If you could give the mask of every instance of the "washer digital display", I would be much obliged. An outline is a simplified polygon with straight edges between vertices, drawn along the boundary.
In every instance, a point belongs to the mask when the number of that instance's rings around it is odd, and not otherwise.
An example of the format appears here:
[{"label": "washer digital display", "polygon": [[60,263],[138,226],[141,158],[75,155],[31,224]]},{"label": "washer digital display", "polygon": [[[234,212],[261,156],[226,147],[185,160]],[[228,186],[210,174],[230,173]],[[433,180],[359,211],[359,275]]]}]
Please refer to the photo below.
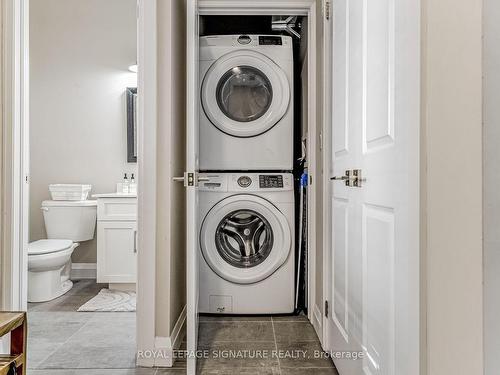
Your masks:
[{"label": "washer digital display", "polygon": [[282,38],[279,36],[259,36],[259,45],[282,45]]},{"label": "washer digital display", "polygon": [[260,175],[259,178],[259,184],[260,188],[283,188],[283,176],[281,175]]}]

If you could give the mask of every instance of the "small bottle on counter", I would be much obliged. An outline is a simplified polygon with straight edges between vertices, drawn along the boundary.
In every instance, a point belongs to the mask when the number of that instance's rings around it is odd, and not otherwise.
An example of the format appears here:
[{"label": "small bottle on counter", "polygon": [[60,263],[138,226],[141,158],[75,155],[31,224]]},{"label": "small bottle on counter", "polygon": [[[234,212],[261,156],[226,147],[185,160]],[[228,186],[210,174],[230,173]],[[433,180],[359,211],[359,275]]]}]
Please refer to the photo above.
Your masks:
[{"label": "small bottle on counter", "polygon": [[129,194],[137,194],[137,185],[135,181],[134,173],[131,174],[131,175],[129,187]]},{"label": "small bottle on counter", "polygon": [[122,193],[125,194],[129,194],[129,183],[128,178],[126,173],[125,172],[122,186]]}]

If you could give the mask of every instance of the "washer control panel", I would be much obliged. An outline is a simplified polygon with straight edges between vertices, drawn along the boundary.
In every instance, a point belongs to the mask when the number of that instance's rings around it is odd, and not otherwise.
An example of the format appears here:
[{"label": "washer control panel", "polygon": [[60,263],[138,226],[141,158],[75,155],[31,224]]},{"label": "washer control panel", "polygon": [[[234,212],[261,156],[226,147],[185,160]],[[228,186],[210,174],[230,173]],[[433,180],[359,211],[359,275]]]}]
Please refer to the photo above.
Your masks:
[{"label": "washer control panel", "polygon": [[283,182],[283,175],[259,175],[259,187],[263,189],[282,188],[284,187]]},{"label": "washer control panel", "polygon": [[292,191],[294,187],[293,181],[293,175],[289,173],[249,173],[200,173],[199,191],[226,192],[242,192],[249,193],[261,191],[265,191],[266,193],[286,191]]}]

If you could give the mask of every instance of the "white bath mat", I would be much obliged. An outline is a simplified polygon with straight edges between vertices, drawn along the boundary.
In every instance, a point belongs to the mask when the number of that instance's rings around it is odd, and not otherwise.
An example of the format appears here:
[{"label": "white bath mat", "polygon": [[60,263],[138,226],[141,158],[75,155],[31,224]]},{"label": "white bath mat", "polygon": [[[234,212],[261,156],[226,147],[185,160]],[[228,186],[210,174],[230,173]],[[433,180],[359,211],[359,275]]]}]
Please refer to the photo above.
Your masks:
[{"label": "white bath mat", "polygon": [[97,296],[94,297],[83,305],[77,310],[80,312],[131,312],[136,311],[136,293],[134,292],[113,290],[107,289],[102,289]]}]

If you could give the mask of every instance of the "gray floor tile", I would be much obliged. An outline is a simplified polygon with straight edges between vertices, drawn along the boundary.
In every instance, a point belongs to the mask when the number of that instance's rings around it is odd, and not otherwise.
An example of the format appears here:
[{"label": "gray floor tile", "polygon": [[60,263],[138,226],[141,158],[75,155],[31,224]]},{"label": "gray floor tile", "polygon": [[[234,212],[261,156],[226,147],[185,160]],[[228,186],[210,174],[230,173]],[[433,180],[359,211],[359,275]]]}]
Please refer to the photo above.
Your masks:
[{"label": "gray floor tile", "polygon": [[[34,374],[45,374],[41,370],[56,374],[81,374],[85,373],[90,374],[154,374],[151,369],[145,372],[135,372],[135,364],[136,318],[135,313],[112,313],[76,312],[77,308],[97,294],[102,287],[94,282],[86,280],[76,283],[70,293],[50,302],[38,304],[31,304],[31,309],[28,313],[28,343],[29,347],[28,360],[28,367],[37,370]],[[75,370],[78,369],[96,369],[95,372],[88,370]]]},{"label": "gray floor tile", "polygon": [[51,301],[40,303],[28,303],[28,312],[53,311],[72,311],[76,312],[79,307],[96,295],[103,288],[108,286],[105,284],[96,284],[94,280],[79,280],[75,281],[72,289],[62,296]]},{"label": "gray floor tile", "polygon": [[137,369],[58,369],[32,370],[28,370],[27,375],[155,375],[156,369],[135,368]]},{"label": "gray floor tile", "polygon": [[[333,368],[334,366],[333,362],[328,358],[320,355],[324,352],[323,351],[320,345],[319,341],[313,342],[310,341],[306,342],[298,342],[288,343],[278,342],[277,347],[278,351],[283,354],[280,355],[280,368]],[[293,357],[289,354],[296,354]]]},{"label": "gray floor tile", "polygon": [[199,327],[199,342],[202,343],[233,342],[246,342],[250,341],[265,342],[265,341],[270,342],[274,341],[273,327],[271,322],[260,322],[223,322],[219,323],[209,322],[200,322]]},{"label": "gray floor tile", "polygon": [[197,375],[236,375],[234,374],[241,375],[279,375],[280,373],[279,367],[275,367],[271,368],[248,368],[226,369],[202,369],[197,371]]},{"label": "gray floor tile", "polygon": [[131,319],[126,316],[118,317],[111,319],[93,316],[82,329],[75,333],[66,343],[68,345],[75,344],[79,344],[83,346],[104,347],[112,347],[124,345],[124,344],[129,342],[130,346],[134,346],[136,341],[136,325],[135,318]]},{"label": "gray floor tile", "polygon": [[298,340],[303,341],[310,341],[315,342],[319,340],[314,329],[312,325],[308,322],[289,322],[273,321],[274,329],[276,337],[276,342],[293,342]]},{"label": "gray floor tile", "polygon": [[303,314],[299,314],[301,315],[282,315],[272,316],[272,320],[276,322],[309,322],[307,316]]},{"label": "gray floor tile", "polygon": [[38,366],[39,368],[48,369],[120,369],[135,368],[135,357],[136,351],[135,346],[117,346],[113,347],[107,346],[96,346],[91,343],[84,344],[78,343],[67,343],[57,350]]},{"label": "gray floor tile", "polygon": [[157,375],[185,375],[186,373],[186,369],[173,369],[161,368],[163,369],[158,368],[156,373],[154,374]]},{"label": "gray floor tile", "polygon": [[[28,313],[29,333],[28,374],[35,375],[185,375],[186,360],[181,359],[174,362],[174,368],[166,369],[151,369],[135,368],[135,350],[136,317],[135,313],[82,313],[75,312],[80,306],[98,293],[106,285],[99,285],[90,280],[76,281],[71,291],[57,300],[41,304],[30,304]],[[200,349],[208,350],[209,358],[198,360],[198,375],[300,375],[304,374],[327,375],[338,375],[330,359],[316,359],[314,355],[321,350],[316,334],[305,315],[293,316],[200,316]],[[290,358],[290,353],[296,351],[305,351],[305,357]],[[279,362],[275,352],[276,345],[279,351]],[[227,359],[229,353],[234,356]]]},{"label": "gray floor tile", "polygon": [[209,354],[198,360],[198,365],[200,370],[213,369],[223,370],[232,369],[249,368],[278,367],[279,363],[277,357],[274,355],[276,347],[274,342],[245,342],[213,343],[206,344],[200,344],[199,349]]},{"label": "gray floor tile", "polygon": [[62,313],[38,312],[28,313],[28,339],[32,338],[35,339],[44,339],[52,343],[63,343],[84,326],[90,318],[90,317],[82,315],[77,315],[77,313]]},{"label": "gray floor tile", "polygon": [[87,322],[93,315],[89,314],[74,312],[28,312],[28,324],[45,323],[52,323],[69,322],[67,321],[76,322]]},{"label": "gray floor tile", "polygon": [[108,288],[108,284],[98,284],[93,280],[77,280],[73,282],[73,288],[64,296],[83,295],[89,295],[94,296],[98,294],[100,290],[104,288]]},{"label": "gray floor tile", "polygon": [[308,374],[319,375],[339,375],[336,369],[334,368],[285,368],[281,367],[281,375],[304,375]]},{"label": "gray floor tile", "polygon": [[45,339],[37,338],[29,338],[27,348],[28,346],[27,358],[28,368],[35,368],[39,366],[42,362],[64,344],[62,343],[55,343]]},{"label": "gray floor tile", "polygon": [[249,316],[227,315],[200,315],[199,320],[201,322],[237,322],[244,321],[242,322],[255,321],[262,321],[266,322],[271,321],[271,316],[267,315],[261,315],[257,316],[253,315]]},{"label": "gray floor tile", "polygon": [[78,308],[90,300],[95,295],[74,295],[68,296],[64,296],[48,302],[35,304],[31,303],[28,311],[33,312],[77,312]]},{"label": "gray floor tile", "polygon": [[104,322],[109,321],[113,321],[117,319],[124,320],[135,321],[136,319],[136,313],[134,312],[82,312],[82,314],[89,314],[91,318],[92,321],[102,321]]}]

